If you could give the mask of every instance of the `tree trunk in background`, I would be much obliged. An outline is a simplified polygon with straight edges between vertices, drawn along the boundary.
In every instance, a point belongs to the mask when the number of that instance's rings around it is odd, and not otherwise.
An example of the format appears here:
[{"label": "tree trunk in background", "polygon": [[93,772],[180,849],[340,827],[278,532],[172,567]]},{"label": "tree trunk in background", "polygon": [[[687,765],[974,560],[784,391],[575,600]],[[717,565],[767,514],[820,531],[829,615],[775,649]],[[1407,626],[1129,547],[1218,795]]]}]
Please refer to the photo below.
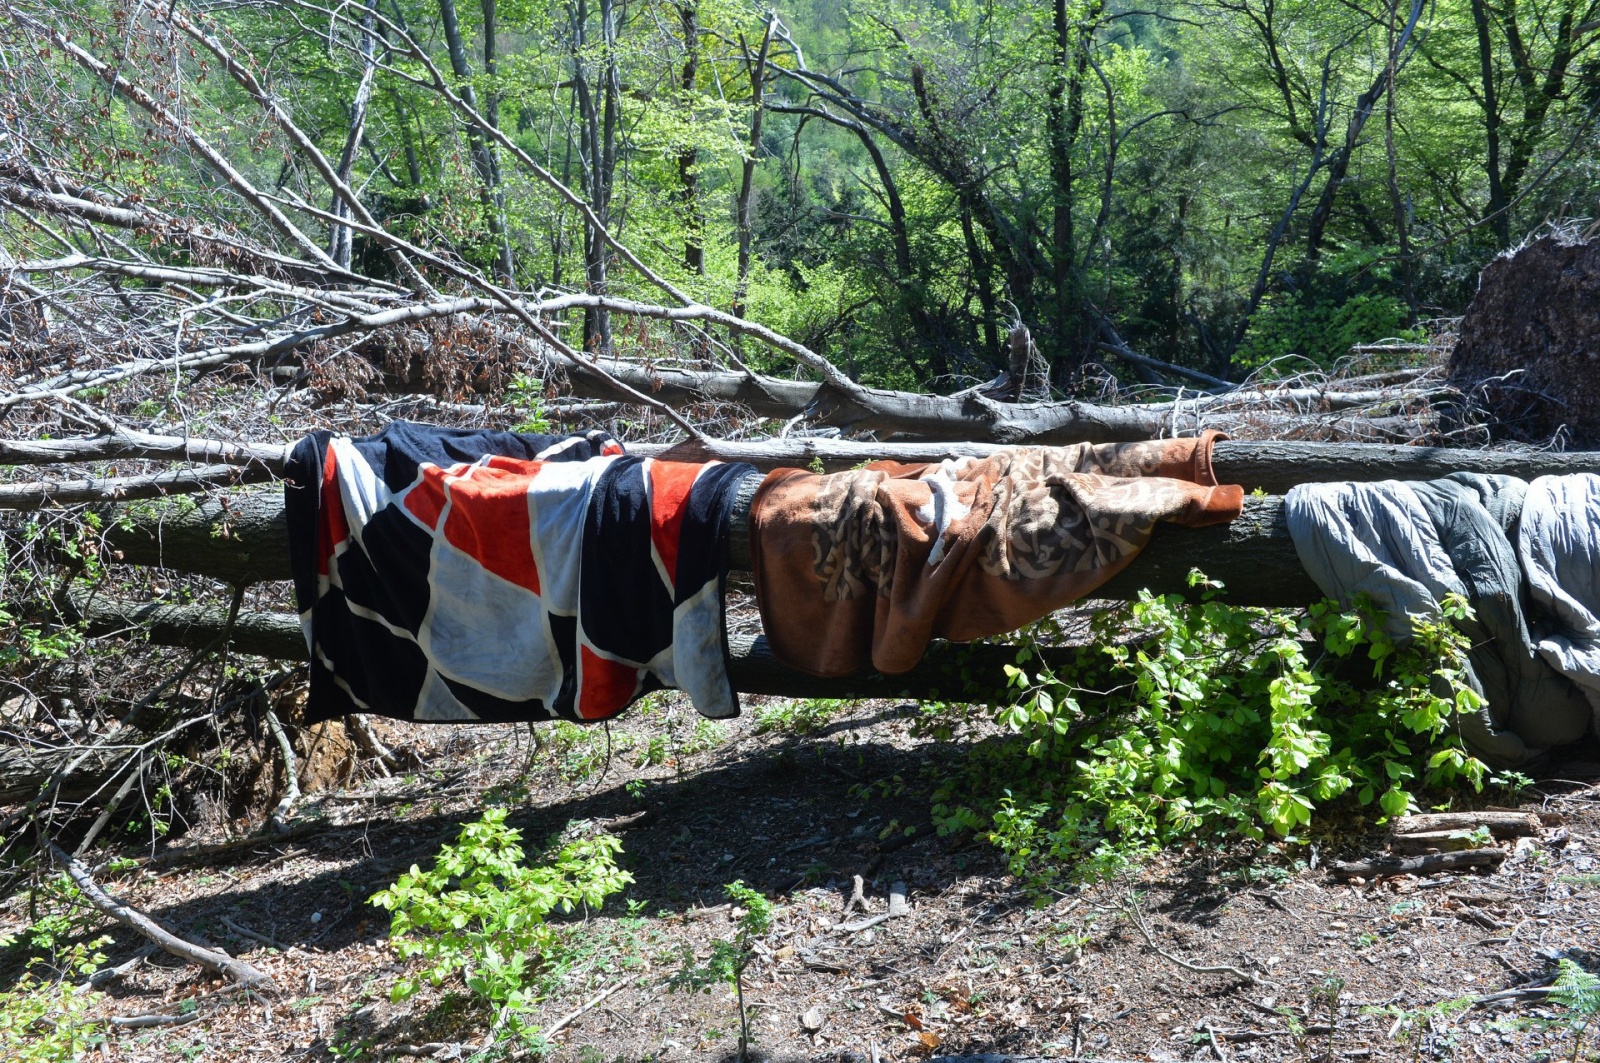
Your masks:
[{"label": "tree trunk in background", "polygon": [[746,50],[746,63],[751,86],[751,116],[748,153],[743,161],[741,182],[735,205],[738,240],[738,272],[731,312],[737,316],[744,316],[744,304],[748,289],[753,239],[751,209],[754,173],[761,153],[761,133],[764,110],[763,102],[767,64],[776,18],[769,16],[757,56],[752,62]]},{"label": "tree trunk in background", "polygon": [[1395,31],[1394,24],[1398,14],[1398,0],[1390,0],[1388,15],[1389,35],[1387,50],[1389,58],[1385,92],[1385,155],[1392,216],[1398,240],[1404,299],[1408,307],[1407,326],[1415,325],[1420,311],[1416,288],[1416,268],[1410,240],[1410,221],[1408,205],[1399,185],[1397,153],[1394,134],[1397,121]]},{"label": "tree trunk in background", "polygon": [[960,217],[965,247],[972,273],[973,286],[979,301],[983,321],[984,349],[988,352],[998,352],[1000,346],[998,314],[993,287],[993,278],[989,260],[978,242],[970,208],[964,201],[961,206]]},{"label": "tree trunk in background", "polygon": [[[514,285],[514,269],[496,163],[492,147],[476,126],[468,125],[467,132],[470,153],[480,181],[480,200],[484,209],[489,230],[495,242],[497,281],[505,285]],[[461,35],[454,0],[438,0],[452,70],[458,82],[461,98],[476,110],[480,104],[471,81],[472,73],[464,42]]]},{"label": "tree trunk in background", "polygon": [[1471,10],[1475,28],[1479,55],[1481,106],[1483,110],[1486,141],[1485,169],[1488,181],[1488,199],[1486,210],[1497,247],[1507,247],[1510,242],[1510,218],[1503,186],[1500,158],[1500,129],[1502,122],[1497,94],[1494,65],[1495,51],[1491,35],[1486,0],[1471,0]]},{"label": "tree trunk in background", "polygon": [[[600,86],[601,101],[597,104],[585,54],[588,44],[588,0],[577,0],[574,8],[573,35],[574,86],[578,113],[581,161],[584,166],[584,185],[591,210],[602,226],[610,226],[609,208],[613,174],[610,166],[614,162],[615,102],[613,91],[615,55],[610,47],[612,0],[601,0],[600,14],[603,40],[607,45]],[[595,226],[585,222],[584,254],[586,289],[599,296],[606,292],[608,249]],[[585,308],[583,324],[583,348],[590,353],[608,356],[612,347],[610,315],[604,308]]]},{"label": "tree trunk in background", "polygon": [[[681,197],[685,212],[684,263],[687,270],[698,275],[704,275],[703,229],[704,225],[698,187],[698,150],[692,145],[680,150],[678,157],[678,168],[681,186]],[[695,97],[700,55],[698,12],[698,0],[690,0],[677,6],[683,36],[684,56],[680,82],[685,108],[692,108]]]},{"label": "tree trunk in background", "polygon": [[1350,162],[1365,125],[1410,46],[1415,28],[1425,7],[1423,0],[1412,0],[1407,22],[1391,44],[1386,65],[1367,90],[1356,101],[1348,121],[1344,142],[1328,160],[1328,174],[1319,201],[1310,218],[1307,241],[1307,260],[1311,268],[1315,268],[1337,194],[1348,173]]},{"label": "tree trunk in background", "polygon": [[1071,24],[1068,0],[1055,0],[1053,18],[1055,61],[1047,110],[1051,160],[1053,226],[1051,256],[1051,270],[1054,289],[1053,356],[1049,360],[1057,375],[1074,375],[1082,362],[1083,349],[1080,324],[1081,295],[1077,265],[1074,219],[1074,157],[1083,117],[1084,80],[1088,70],[1089,50],[1103,4],[1097,0],[1083,16],[1088,27]]},{"label": "tree trunk in background", "polygon": [[[376,40],[374,29],[375,0],[370,1],[361,20],[362,32],[360,47],[363,63],[361,76],[349,109],[348,133],[336,169],[337,175],[342,182],[349,184],[355,155],[364,135],[376,64],[374,60]],[[352,230],[346,226],[332,225],[330,236],[330,257],[343,269],[351,268],[352,244]],[[341,217],[350,217],[350,206],[335,193],[329,208],[329,212]]]}]

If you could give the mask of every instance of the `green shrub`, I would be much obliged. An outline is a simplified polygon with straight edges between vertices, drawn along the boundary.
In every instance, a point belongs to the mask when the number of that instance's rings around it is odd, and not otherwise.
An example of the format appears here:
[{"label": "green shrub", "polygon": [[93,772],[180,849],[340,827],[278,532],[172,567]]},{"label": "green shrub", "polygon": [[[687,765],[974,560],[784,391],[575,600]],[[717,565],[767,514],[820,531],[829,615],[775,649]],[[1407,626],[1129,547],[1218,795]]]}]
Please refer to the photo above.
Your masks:
[{"label": "green shrub", "polygon": [[1408,309],[1402,299],[1376,292],[1363,292],[1340,302],[1306,297],[1303,293],[1270,296],[1258,311],[1234,357],[1234,365],[1247,369],[1255,369],[1281,357],[1299,356],[1326,368],[1349,353],[1354,345],[1389,338],[1421,340],[1423,331],[1406,328]]},{"label": "green shrub", "polygon": [[754,720],[757,733],[780,731],[798,735],[804,735],[819,729],[851,704],[847,701],[831,699],[803,699],[778,701],[761,707],[756,711]]},{"label": "green shrub", "polygon": [[614,864],[622,843],[610,834],[571,842],[540,867],[525,865],[519,830],[505,825],[506,809],[489,809],[478,822],[465,825],[455,845],[444,845],[429,872],[414,866],[392,886],[374,895],[370,902],[393,913],[390,944],[402,958],[420,957],[426,965],[420,976],[398,979],[390,995],[397,1001],[414,996],[424,980],[438,986],[458,971],[471,991],[495,1007],[495,1032],[505,1029],[529,1041],[538,1036],[525,1017],[541,995],[541,976],[547,973],[560,949],[559,932],[544,921],[552,911],[570,911],[578,904],[598,906],[634,880]]},{"label": "green shrub", "polygon": [[[96,992],[80,992],[66,980],[44,980],[35,973],[41,962],[36,960],[12,987],[0,991],[0,1058],[17,1063],[57,1063],[84,1058],[106,1039],[102,1026],[89,1016],[103,994]],[[112,941],[109,937],[101,937],[86,944],[73,945],[59,960],[66,976],[86,976],[104,962],[105,956],[96,950]],[[0,948],[14,940],[0,936]]]},{"label": "green shrub", "polygon": [[1567,1018],[1575,1036],[1570,1058],[1573,1062],[1579,1059],[1586,1033],[1600,1015],[1600,977],[1587,971],[1569,959],[1560,959],[1559,974],[1552,987],[1550,999],[1568,1013]]},{"label": "green shrub", "polygon": [[725,885],[725,893],[740,910],[733,939],[713,942],[709,957],[704,964],[695,964],[686,944],[684,966],[671,980],[671,988],[706,991],[715,983],[730,984],[735,990],[740,1025],[739,1060],[746,1060],[750,1041],[748,1016],[743,997],[742,975],[755,956],[755,941],[769,932],[775,911],[773,904],[760,892],[747,886],[742,880]]},{"label": "green shrub", "polygon": [[[1068,862],[1090,857],[1090,869],[1111,870],[1132,853],[1188,837],[1233,832],[1254,838],[1298,839],[1318,808],[1339,798],[1399,816],[1416,807],[1415,787],[1464,781],[1481,789],[1486,767],[1466,752],[1451,723],[1456,714],[1475,711],[1482,701],[1464,682],[1466,639],[1449,622],[1468,613],[1459,598],[1446,601],[1444,618],[1416,623],[1414,640],[1401,650],[1383,633],[1380,614],[1366,605],[1348,612],[1326,602],[1303,613],[1231,606],[1217,599],[1220,588],[1195,572],[1190,582],[1205,588],[1200,603],[1144,593],[1137,602],[1099,615],[1091,644],[1079,650],[1070,675],[1033,667],[1034,651],[1019,650],[1018,666],[1007,668],[1018,697],[996,715],[1007,737],[979,745],[962,776],[946,780],[935,793],[935,820],[944,830],[966,827],[984,834],[1007,854],[1013,872],[1043,886]],[[1371,662],[1371,679],[1347,662],[1360,652]]]}]

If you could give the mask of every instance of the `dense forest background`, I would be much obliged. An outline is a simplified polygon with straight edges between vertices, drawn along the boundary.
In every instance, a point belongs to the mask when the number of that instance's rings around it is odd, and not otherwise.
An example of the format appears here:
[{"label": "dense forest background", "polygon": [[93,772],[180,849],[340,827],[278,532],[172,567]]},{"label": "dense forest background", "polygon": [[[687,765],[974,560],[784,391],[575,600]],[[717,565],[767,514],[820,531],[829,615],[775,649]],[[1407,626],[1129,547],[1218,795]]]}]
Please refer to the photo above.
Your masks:
[{"label": "dense forest background", "polygon": [[[1234,380],[1284,354],[1328,362],[1355,342],[1395,335],[1466,306],[1482,265],[1546,220],[1595,213],[1600,0],[1205,0],[1195,2],[794,0],[768,12],[730,0],[369,0],[335,6],[288,0],[184,6],[269,89],[390,229],[470,260],[518,289],[579,288],[626,296],[635,282],[575,207],[557,200],[429,86],[424,64],[391,40],[409,32],[478,112],[583,198],[610,231],[697,300],[761,321],[823,353],[862,382],[936,391],[994,375],[1011,321],[1028,323],[1060,389],[1108,342]],[[27,46],[35,61],[7,73],[13,93],[49,116],[9,117],[11,148],[75,174],[86,185],[154,204],[210,198],[206,209],[247,230],[264,224],[176,136],[67,60]],[[165,86],[188,123],[262,188],[333,211],[345,210],[242,90],[194,40],[145,23],[136,5],[56,0],[34,14]],[[359,231],[330,226],[330,254],[368,274],[404,280]],[[625,346],[602,308],[567,326],[593,351]]]}]

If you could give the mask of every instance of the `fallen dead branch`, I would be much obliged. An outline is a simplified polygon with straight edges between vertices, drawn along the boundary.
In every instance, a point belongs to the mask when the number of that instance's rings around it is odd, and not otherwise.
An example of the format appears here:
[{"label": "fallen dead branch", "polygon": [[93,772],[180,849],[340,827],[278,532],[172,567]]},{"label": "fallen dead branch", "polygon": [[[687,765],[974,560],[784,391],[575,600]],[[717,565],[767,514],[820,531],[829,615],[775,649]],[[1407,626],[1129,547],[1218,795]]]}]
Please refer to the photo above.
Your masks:
[{"label": "fallen dead branch", "polygon": [[111,1025],[126,1029],[138,1029],[185,1025],[196,1021],[201,1017],[199,1010],[180,1013],[156,1013],[134,1016],[114,1016],[107,1020]]},{"label": "fallen dead branch", "polygon": [[1341,880],[1368,879],[1408,874],[1421,876],[1446,871],[1457,871],[1477,867],[1495,866],[1504,861],[1508,854],[1497,848],[1481,848],[1469,850],[1408,856],[1381,856],[1363,860],[1334,862],[1330,868],[1330,874]]},{"label": "fallen dead branch", "polygon": [[84,866],[54,843],[48,841],[45,847],[56,864],[64,871],[92,905],[105,914],[143,935],[169,953],[218,973],[247,988],[261,990],[274,989],[274,984],[268,976],[251,965],[220,952],[195,945],[169,932],[145,914],[123,903],[104,891]]},{"label": "fallen dead branch", "polygon": [[0,484],[0,509],[31,511],[51,503],[61,505],[137,500],[216,490],[220,488],[263,482],[273,478],[273,470],[259,464],[245,467],[225,465],[144,475],[85,479],[80,481],[38,481],[16,484]]},{"label": "fallen dead branch", "polygon": [[281,836],[289,831],[291,819],[302,795],[298,779],[297,759],[292,745],[282,724],[270,708],[263,713],[268,728],[276,742],[282,756],[285,775],[284,793],[271,814],[269,822],[274,832]]},{"label": "fallen dead branch", "polygon": [[601,1004],[611,996],[631,983],[630,979],[624,978],[615,983],[573,1011],[541,1030],[541,1034],[547,1039]]},{"label": "fallen dead branch", "polygon": [[[887,911],[852,922],[836,924],[832,929],[836,932],[848,934],[862,931],[878,925],[890,919],[902,917],[911,913],[906,884],[901,881],[896,881],[891,886]],[[864,910],[865,902],[860,893],[862,882],[861,876],[855,876],[856,893],[851,898],[852,906],[859,898]]]},{"label": "fallen dead branch", "polygon": [[1400,817],[1391,824],[1391,832],[1396,835],[1411,835],[1444,831],[1471,831],[1483,828],[1498,840],[1529,836],[1538,837],[1543,826],[1538,816],[1532,813],[1489,811],[1470,811],[1468,812],[1423,814]]}]

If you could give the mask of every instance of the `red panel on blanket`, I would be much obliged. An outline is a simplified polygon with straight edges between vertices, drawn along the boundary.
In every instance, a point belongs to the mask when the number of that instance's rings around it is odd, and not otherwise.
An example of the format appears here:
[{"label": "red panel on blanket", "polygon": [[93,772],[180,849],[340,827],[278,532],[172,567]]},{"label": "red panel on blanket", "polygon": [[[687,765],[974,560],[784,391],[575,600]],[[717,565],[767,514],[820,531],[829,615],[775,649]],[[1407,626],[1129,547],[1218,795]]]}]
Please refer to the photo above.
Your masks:
[{"label": "red panel on blanket", "polygon": [[[421,474],[418,481],[405,492],[403,503],[406,509],[431,531],[437,531],[440,516],[444,509],[447,499],[445,472],[434,465],[422,465],[419,470]],[[451,468],[450,473],[458,473],[462,467],[458,465]]]},{"label": "red panel on blanket", "polygon": [[608,719],[618,713],[629,704],[638,689],[640,680],[639,670],[633,666],[612,661],[596,654],[587,646],[580,645],[580,689],[577,703],[582,718],[594,720]]},{"label": "red panel on blanket", "polygon": [[690,491],[703,466],[686,463],[650,461],[648,465],[651,493],[651,532],[652,544],[668,582],[675,594],[678,546]]},{"label": "red panel on blanket", "polygon": [[326,517],[319,525],[318,562],[318,576],[328,576],[331,570],[331,560],[338,545],[350,537],[350,531],[344,512],[338,481],[338,469],[335,451],[330,447],[326,452],[321,487],[321,508]]},{"label": "red panel on blanket", "polygon": [[542,463],[496,459],[491,465],[467,467],[463,476],[451,476],[435,469],[424,469],[424,477],[443,476],[451,503],[444,520],[443,532],[448,543],[475,559],[487,570],[512,583],[540,594],[540,579],[532,549],[528,490]]}]

